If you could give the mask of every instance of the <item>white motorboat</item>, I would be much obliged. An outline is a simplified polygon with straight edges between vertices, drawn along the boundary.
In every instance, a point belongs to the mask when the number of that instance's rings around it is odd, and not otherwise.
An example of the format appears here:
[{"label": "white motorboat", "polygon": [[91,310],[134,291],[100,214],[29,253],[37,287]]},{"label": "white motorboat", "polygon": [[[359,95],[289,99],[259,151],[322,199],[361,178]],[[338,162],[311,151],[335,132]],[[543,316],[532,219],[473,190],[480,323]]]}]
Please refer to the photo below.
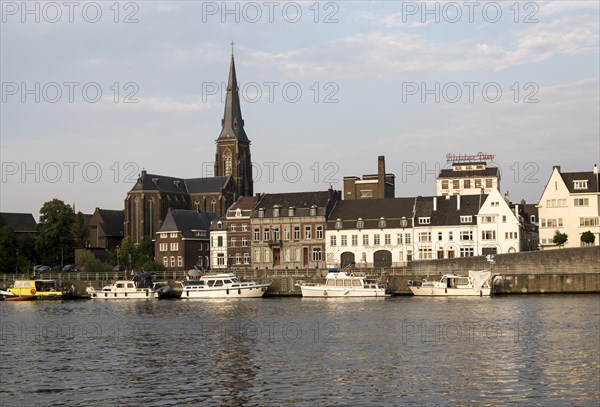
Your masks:
[{"label": "white motorboat", "polygon": [[488,270],[469,270],[468,276],[461,276],[453,274],[446,274],[441,277],[439,281],[431,281],[423,280],[421,283],[409,282],[409,288],[414,295],[419,296],[491,296],[491,281],[492,273]]},{"label": "white motorboat", "polygon": [[270,285],[270,283],[243,282],[239,281],[236,275],[232,273],[224,273],[220,274],[205,275],[198,278],[188,278],[181,282],[183,291],[182,292],[181,298],[185,299],[190,298],[258,298],[263,296]]},{"label": "white motorboat", "polygon": [[328,273],[324,284],[311,284],[309,283],[297,284],[301,289],[303,297],[381,297],[390,296],[386,294],[386,287],[374,279],[368,277],[363,273],[349,273],[335,269],[330,269]]},{"label": "white motorboat", "polygon": [[96,290],[92,287],[88,287],[86,291],[92,299],[105,299],[109,300],[118,299],[154,299],[158,298],[156,291],[152,286],[131,280],[117,280],[111,285],[104,286],[100,291]]}]

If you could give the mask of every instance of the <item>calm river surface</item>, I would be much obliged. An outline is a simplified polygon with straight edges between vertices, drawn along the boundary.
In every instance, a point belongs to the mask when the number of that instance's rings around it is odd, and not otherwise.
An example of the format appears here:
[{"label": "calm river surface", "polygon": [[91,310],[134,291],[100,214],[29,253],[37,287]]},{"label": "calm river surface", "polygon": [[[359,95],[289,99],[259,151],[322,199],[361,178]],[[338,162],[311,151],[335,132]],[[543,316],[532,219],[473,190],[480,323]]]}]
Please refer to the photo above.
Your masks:
[{"label": "calm river surface", "polygon": [[235,300],[88,301],[0,303],[1,327],[1,368],[0,401],[1,406],[43,406],[53,404],[90,406],[237,405],[279,405],[290,402],[299,405],[484,406],[525,406],[552,405],[597,406],[600,402],[600,295],[557,295],[451,299],[400,297],[385,299],[311,299],[291,298]]}]

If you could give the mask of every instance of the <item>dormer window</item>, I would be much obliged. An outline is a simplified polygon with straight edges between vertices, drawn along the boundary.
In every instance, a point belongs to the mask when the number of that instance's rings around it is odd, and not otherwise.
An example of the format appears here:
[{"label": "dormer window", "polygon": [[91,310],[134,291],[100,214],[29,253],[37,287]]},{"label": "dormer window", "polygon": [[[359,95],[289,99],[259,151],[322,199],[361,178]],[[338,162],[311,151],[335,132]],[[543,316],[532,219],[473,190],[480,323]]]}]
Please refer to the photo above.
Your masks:
[{"label": "dormer window", "polygon": [[378,226],[380,228],[385,228],[386,226],[386,221],[384,217],[382,217],[379,219]]},{"label": "dormer window", "polygon": [[359,218],[356,225],[357,229],[361,229],[364,228],[364,220],[361,218]]},{"label": "dormer window", "polygon": [[258,213],[258,217],[260,218],[264,218],[264,212],[265,212],[264,208],[259,208]]},{"label": "dormer window", "polygon": [[426,225],[430,224],[430,217],[419,217],[418,219],[418,223],[421,225]]},{"label": "dormer window", "polygon": [[217,229],[222,229],[222,225],[223,226],[221,221],[218,221],[217,224]]},{"label": "dormer window", "polygon": [[288,210],[288,216],[291,217],[295,216],[295,208],[293,207],[289,207]]},{"label": "dormer window", "polygon": [[588,181],[586,180],[574,180],[573,183],[574,189],[578,190],[587,189],[588,189]]},{"label": "dormer window", "polygon": [[242,212],[240,208],[237,208],[235,213],[235,217],[240,217],[242,216]]},{"label": "dormer window", "polygon": [[273,209],[273,217],[279,217],[280,215],[280,208],[278,206],[274,206]]},{"label": "dormer window", "polygon": [[339,218],[337,219],[336,220],[335,225],[335,229],[338,230],[342,229],[343,225],[343,221]]},{"label": "dormer window", "polygon": [[317,212],[317,207],[316,205],[312,205],[310,208],[310,216],[316,216]]}]

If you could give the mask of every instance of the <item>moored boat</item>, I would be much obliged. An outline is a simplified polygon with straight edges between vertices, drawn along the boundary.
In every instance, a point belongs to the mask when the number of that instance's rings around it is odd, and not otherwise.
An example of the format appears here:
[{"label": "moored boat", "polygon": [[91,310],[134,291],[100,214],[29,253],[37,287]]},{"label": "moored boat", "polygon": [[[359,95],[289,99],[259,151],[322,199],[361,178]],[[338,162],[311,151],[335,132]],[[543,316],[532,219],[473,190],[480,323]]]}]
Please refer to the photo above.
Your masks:
[{"label": "moored boat", "polygon": [[28,280],[15,280],[14,285],[6,290],[12,295],[4,295],[5,299],[16,300],[14,297],[27,297],[27,299],[46,300],[57,300],[65,298],[67,293],[61,290],[56,280],[36,279],[30,279]]},{"label": "moored boat", "polygon": [[492,273],[488,270],[468,270],[468,276],[462,276],[455,274],[446,274],[441,277],[439,281],[431,281],[423,280],[421,283],[409,282],[409,288],[414,295],[419,296],[491,296],[491,285]]},{"label": "moored boat", "polygon": [[239,281],[236,275],[232,273],[217,274],[205,275],[198,278],[188,278],[181,282],[183,291],[182,292],[181,298],[185,299],[192,298],[258,298],[263,296],[271,283],[243,282]]},{"label": "moored boat", "polygon": [[88,287],[86,291],[92,299],[152,299],[159,298],[153,285],[151,273],[138,273],[134,275],[132,280],[117,280],[113,283],[105,286],[99,291],[92,287]]},{"label": "moored boat", "polygon": [[386,287],[375,279],[367,277],[364,273],[349,273],[336,269],[330,269],[328,273],[324,284],[311,284],[307,283],[301,284],[297,284],[301,289],[303,297],[384,297],[389,296],[386,292]]}]

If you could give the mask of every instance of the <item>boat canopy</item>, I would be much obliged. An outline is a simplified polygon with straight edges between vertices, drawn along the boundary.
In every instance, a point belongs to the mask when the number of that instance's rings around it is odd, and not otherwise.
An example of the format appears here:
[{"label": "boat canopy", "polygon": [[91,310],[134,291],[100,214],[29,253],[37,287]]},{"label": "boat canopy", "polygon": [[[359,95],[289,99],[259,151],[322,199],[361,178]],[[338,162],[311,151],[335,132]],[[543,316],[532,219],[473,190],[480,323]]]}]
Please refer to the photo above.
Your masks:
[{"label": "boat canopy", "polygon": [[472,280],[473,282],[473,286],[476,288],[481,288],[491,277],[491,271],[487,270],[469,270],[469,276]]},{"label": "boat canopy", "polygon": [[331,268],[327,271],[330,273],[338,273],[342,271],[336,268]]}]

